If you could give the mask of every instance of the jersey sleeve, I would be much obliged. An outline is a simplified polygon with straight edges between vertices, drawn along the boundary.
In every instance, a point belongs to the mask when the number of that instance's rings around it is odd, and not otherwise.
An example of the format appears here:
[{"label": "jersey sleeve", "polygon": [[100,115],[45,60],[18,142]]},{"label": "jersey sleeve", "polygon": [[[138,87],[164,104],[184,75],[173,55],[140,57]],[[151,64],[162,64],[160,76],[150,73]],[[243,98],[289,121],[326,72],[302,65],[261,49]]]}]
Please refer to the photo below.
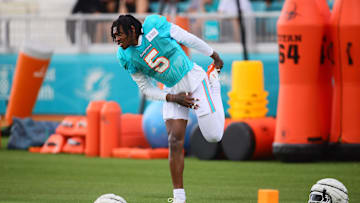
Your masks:
[{"label": "jersey sleeve", "polygon": [[138,71],[135,66],[130,63],[130,61],[128,61],[126,56],[125,55],[124,50],[120,49],[122,48],[119,48],[117,54],[117,58],[119,63],[121,67],[128,71],[130,74],[134,74],[134,73],[138,72]]}]

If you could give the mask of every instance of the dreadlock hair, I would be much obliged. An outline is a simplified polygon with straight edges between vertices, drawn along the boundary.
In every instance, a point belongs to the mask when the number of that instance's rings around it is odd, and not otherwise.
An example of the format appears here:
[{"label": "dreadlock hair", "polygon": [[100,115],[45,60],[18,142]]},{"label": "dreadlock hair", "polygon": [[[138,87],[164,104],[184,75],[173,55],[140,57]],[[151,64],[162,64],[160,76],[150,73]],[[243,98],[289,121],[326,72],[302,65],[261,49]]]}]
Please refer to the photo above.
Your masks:
[{"label": "dreadlock hair", "polygon": [[111,27],[111,36],[114,42],[115,40],[115,36],[113,32],[114,27],[118,33],[121,25],[123,29],[127,36],[131,30],[131,26],[134,26],[135,28],[135,32],[137,37],[138,36],[141,34],[143,34],[142,29],[142,25],[140,21],[131,15],[129,14],[125,14],[127,15],[120,15],[113,23]]}]

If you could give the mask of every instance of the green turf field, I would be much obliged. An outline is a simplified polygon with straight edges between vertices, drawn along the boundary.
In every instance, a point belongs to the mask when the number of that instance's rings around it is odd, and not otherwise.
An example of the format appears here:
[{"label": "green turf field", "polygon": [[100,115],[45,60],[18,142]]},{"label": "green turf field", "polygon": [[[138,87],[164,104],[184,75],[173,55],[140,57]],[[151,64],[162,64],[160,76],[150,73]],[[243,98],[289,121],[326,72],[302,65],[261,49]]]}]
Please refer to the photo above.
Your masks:
[{"label": "green turf field", "polygon": [[[104,193],[114,193],[124,197],[130,203],[166,203],[172,192],[167,160],[140,160],[88,158],[82,155],[70,155],[66,154],[48,155],[38,154],[15,150],[6,150],[4,146],[7,140],[3,138],[0,153],[0,203],[20,203],[34,202],[41,203],[72,202],[91,203],[100,195]],[[200,161],[195,158],[186,158],[184,179],[187,195],[187,203],[228,203],[232,202],[251,203],[257,203],[257,191],[261,188],[279,189],[281,203],[305,203],[311,186],[316,180],[327,177],[332,177],[341,180],[349,190],[351,203],[360,203],[360,162],[332,162],[287,164],[276,161],[249,161],[243,162],[221,161]]]}]

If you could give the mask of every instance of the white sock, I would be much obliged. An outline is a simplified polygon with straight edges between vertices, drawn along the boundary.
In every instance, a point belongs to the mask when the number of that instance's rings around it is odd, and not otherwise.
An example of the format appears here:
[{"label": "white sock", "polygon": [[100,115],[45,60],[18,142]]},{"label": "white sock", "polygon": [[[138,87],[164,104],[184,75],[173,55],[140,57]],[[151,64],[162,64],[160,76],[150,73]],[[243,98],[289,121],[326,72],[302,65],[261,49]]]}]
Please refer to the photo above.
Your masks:
[{"label": "white sock", "polygon": [[186,200],[185,191],[184,189],[174,189],[173,191],[173,195],[175,199]]}]

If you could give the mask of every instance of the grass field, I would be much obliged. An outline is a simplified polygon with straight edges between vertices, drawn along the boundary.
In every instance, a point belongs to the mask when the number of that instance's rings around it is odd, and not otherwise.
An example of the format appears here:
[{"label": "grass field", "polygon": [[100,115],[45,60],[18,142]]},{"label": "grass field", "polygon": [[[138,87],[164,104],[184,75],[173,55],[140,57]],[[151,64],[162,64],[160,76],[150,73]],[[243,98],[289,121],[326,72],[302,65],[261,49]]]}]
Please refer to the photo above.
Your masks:
[{"label": "grass field", "polygon": [[[45,203],[68,202],[91,203],[100,195],[104,193],[114,193],[124,197],[130,203],[166,203],[172,192],[167,160],[144,160],[88,158],[82,155],[71,155],[67,154],[47,155],[15,150],[7,150],[5,147],[7,140],[3,138],[0,153],[0,203],[25,203],[30,202]],[[332,177],[341,180],[349,190],[351,203],[360,203],[360,162],[330,162],[308,163],[283,163],[276,161],[248,161],[244,162],[222,161],[201,161],[195,158],[186,158],[184,179],[187,195],[187,203],[228,203],[232,202],[251,203],[257,203],[257,191],[261,188],[279,189],[281,203],[306,203],[310,188],[319,178]]]}]

